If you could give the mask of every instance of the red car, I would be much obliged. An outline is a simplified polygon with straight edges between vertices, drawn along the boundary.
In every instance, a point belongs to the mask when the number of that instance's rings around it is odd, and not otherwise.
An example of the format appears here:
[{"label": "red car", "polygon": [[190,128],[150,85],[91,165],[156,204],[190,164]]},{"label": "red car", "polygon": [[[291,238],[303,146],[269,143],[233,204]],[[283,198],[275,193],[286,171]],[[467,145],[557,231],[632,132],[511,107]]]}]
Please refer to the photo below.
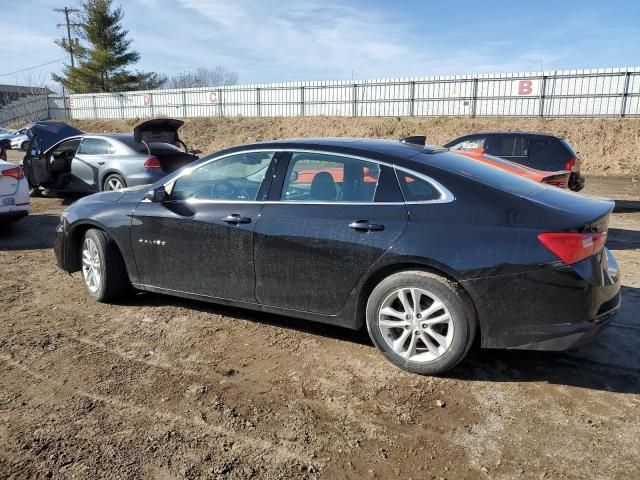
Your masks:
[{"label": "red car", "polygon": [[570,171],[560,171],[552,172],[539,170],[498,157],[486,154],[483,149],[476,149],[472,150],[457,150],[453,152],[494,166],[503,169],[530,179],[537,182],[552,185],[561,188],[568,188],[570,175]]}]

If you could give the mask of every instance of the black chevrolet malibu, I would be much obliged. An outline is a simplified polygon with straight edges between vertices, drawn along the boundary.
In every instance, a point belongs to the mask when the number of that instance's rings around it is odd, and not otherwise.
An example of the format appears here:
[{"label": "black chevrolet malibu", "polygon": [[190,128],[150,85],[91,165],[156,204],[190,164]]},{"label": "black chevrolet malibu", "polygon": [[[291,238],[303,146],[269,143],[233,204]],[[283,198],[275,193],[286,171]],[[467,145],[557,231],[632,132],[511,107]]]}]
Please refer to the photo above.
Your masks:
[{"label": "black chevrolet malibu", "polygon": [[94,194],[73,204],[62,213],[55,249],[59,265],[68,272],[80,271],[89,294],[99,301],[115,301],[131,288],[248,308],[357,329],[366,325],[373,342],[390,362],[413,373],[436,374],[451,368],[461,361],[478,335],[483,348],[564,350],[581,344],[598,334],[620,307],[620,278],[616,261],[604,245],[613,202],[589,198],[537,183],[440,148],[403,141],[322,138],[284,140],[239,146],[210,155],[171,174],[152,186]]}]

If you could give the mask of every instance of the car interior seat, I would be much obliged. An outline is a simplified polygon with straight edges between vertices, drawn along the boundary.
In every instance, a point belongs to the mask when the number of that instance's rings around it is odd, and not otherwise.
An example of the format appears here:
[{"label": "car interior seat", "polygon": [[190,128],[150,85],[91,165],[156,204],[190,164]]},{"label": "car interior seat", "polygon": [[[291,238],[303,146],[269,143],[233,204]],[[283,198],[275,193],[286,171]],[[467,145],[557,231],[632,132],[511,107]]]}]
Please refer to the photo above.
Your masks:
[{"label": "car interior seat", "polygon": [[313,178],[310,189],[310,195],[313,200],[324,200],[322,201],[336,200],[337,192],[337,187],[332,175],[328,172],[319,172]]}]

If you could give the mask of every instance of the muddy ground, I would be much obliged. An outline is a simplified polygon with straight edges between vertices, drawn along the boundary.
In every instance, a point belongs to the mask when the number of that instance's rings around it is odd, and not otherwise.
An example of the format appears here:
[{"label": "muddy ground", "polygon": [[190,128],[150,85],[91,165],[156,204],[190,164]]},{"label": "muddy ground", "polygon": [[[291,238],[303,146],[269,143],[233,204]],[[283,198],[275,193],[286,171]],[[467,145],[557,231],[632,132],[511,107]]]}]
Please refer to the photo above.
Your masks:
[{"label": "muddy ground", "polygon": [[88,297],[78,275],[70,276],[57,270],[51,248],[58,216],[68,199],[33,199],[33,215],[0,234],[0,478],[230,478],[427,478],[567,478],[640,479],[640,187],[627,179],[589,177],[587,194],[614,196],[620,203],[612,221],[609,244],[623,268],[623,310],[594,345],[568,353],[473,350],[467,360],[444,378],[422,377],[399,371],[380,356],[365,334],[286,318],[141,292],[123,305],[100,305]]}]

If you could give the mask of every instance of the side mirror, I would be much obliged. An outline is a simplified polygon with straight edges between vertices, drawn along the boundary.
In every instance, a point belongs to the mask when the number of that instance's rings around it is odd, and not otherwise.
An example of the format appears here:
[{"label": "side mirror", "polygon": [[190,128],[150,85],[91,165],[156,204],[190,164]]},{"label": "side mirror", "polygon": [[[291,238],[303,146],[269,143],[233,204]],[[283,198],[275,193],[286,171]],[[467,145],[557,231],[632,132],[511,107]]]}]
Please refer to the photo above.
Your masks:
[{"label": "side mirror", "polygon": [[290,178],[290,183],[294,183],[298,180],[299,176],[299,173],[296,171],[291,171]]},{"label": "side mirror", "polygon": [[167,201],[168,195],[164,186],[161,186],[149,191],[145,194],[144,199],[148,200],[155,203],[161,203]]},{"label": "side mirror", "polygon": [[197,155],[203,152],[201,151],[203,150],[195,149],[190,149],[186,152],[192,155]]}]

